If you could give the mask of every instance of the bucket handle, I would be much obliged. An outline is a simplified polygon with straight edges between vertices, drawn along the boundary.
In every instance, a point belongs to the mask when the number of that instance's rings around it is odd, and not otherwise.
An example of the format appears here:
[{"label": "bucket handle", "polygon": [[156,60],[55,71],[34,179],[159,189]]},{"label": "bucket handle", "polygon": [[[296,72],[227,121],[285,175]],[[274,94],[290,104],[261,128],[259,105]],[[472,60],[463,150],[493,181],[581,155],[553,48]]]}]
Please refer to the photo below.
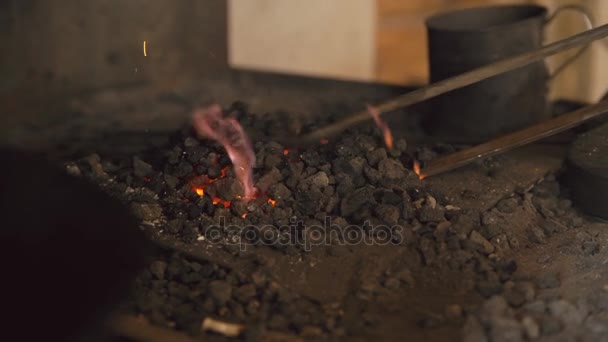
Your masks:
[{"label": "bucket handle", "polygon": [[[577,5],[564,5],[557,8],[551,16],[547,18],[545,22],[545,26],[548,25],[556,19],[559,15],[565,11],[574,11],[582,16],[587,26],[587,30],[592,30],[595,26],[595,21],[593,17],[589,11],[585,8],[581,6]],[[554,78],[558,75],[567,67],[571,64],[577,59],[588,49],[590,45],[589,44],[584,46],[575,54],[560,64],[550,76],[550,80]]]}]

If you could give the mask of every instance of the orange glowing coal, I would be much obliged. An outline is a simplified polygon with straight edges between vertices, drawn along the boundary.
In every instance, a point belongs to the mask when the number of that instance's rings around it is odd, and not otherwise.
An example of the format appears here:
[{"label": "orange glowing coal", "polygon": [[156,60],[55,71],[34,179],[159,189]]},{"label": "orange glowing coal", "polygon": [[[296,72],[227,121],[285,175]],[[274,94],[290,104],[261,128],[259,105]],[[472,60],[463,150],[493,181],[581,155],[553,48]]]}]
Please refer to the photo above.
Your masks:
[{"label": "orange glowing coal", "polygon": [[267,203],[271,204],[273,208],[274,207],[276,206],[276,200],[272,199],[273,198],[268,198]]},{"label": "orange glowing coal", "polygon": [[247,217],[247,213],[244,213],[240,216],[244,219]]},{"label": "orange glowing coal", "polygon": [[285,156],[287,156],[289,154],[289,150],[288,149],[284,149],[283,154]]},{"label": "orange glowing coal", "polygon": [[220,198],[214,197],[212,200],[212,202],[214,205],[221,204],[225,207],[223,208],[230,208],[231,204],[231,202],[226,200],[224,200]]},{"label": "orange glowing coal", "polygon": [[[197,176],[192,180],[190,182],[191,189],[200,197],[204,196],[206,187],[220,179],[225,178],[230,165],[228,165],[221,169],[219,177],[215,178],[210,178],[206,175]],[[212,203],[215,205],[219,203],[223,205],[225,208],[229,208],[232,202],[216,197],[212,199]],[[241,198],[238,195],[237,198]]]},{"label": "orange glowing coal", "polygon": [[413,171],[418,175],[419,179],[422,180],[427,177],[424,175],[421,171],[420,164],[418,161],[414,161],[413,167]]}]

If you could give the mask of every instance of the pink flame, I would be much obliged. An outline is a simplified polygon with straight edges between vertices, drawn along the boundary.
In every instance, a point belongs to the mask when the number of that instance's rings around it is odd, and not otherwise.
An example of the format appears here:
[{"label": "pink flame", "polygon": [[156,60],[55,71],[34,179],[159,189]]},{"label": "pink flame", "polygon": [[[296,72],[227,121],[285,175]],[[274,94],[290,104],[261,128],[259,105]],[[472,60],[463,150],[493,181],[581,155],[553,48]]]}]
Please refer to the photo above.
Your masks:
[{"label": "pink flame", "polygon": [[255,198],[258,192],[253,183],[253,170],[256,160],[251,142],[238,121],[230,117],[224,117],[220,106],[216,104],[209,106],[210,107],[195,110],[193,114],[193,125],[198,135],[215,140],[222,144],[233,164],[236,176],[242,184],[245,192],[243,199],[250,200]]},{"label": "pink flame", "polygon": [[378,109],[370,105],[367,105],[368,112],[371,114],[375,121],[377,126],[381,129],[383,134],[385,143],[388,149],[391,150],[393,146],[393,139],[391,131],[387,124],[380,118],[380,113]]}]

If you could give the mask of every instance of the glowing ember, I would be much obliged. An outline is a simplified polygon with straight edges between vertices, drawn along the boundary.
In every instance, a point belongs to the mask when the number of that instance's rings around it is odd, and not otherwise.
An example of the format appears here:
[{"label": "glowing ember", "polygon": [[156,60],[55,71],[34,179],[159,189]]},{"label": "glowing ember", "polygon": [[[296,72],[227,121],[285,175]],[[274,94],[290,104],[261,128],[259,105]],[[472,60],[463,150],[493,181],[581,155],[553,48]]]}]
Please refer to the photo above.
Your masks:
[{"label": "glowing ember", "polygon": [[247,217],[247,213],[243,213],[241,216],[241,218],[245,219]]},{"label": "glowing ember", "polygon": [[380,113],[377,108],[374,107],[368,104],[367,108],[369,113],[371,114],[375,121],[377,126],[381,129],[384,137],[385,143],[388,149],[391,150],[393,145],[393,139],[392,134],[389,127],[388,126],[380,117]]},{"label": "glowing ember", "polygon": [[234,170],[237,177],[242,184],[244,189],[244,199],[250,200],[256,197],[258,192],[253,183],[253,167],[255,164],[255,156],[252,145],[240,124],[234,118],[224,117],[219,105],[216,104],[206,108],[196,110],[193,115],[193,125],[199,136],[210,138],[219,142],[226,150],[234,166]]},{"label": "glowing ember", "polygon": [[286,157],[289,153],[289,150],[288,149],[284,149],[283,153]]},{"label": "glowing ember", "polygon": [[220,204],[224,206],[224,208],[230,208],[232,202],[224,200],[216,197],[212,199],[212,203],[215,205]]},{"label": "glowing ember", "polygon": [[417,174],[420,180],[422,180],[427,177],[424,175],[421,171],[420,165],[418,161],[414,161],[413,167],[413,171]]},{"label": "glowing ember", "polygon": [[273,208],[274,207],[276,206],[276,200],[274,200],[270,198],[268,198],[267,203],[271,204]]},{"label": "glowing ember", "polygon": [[198,196],[203,196],[204,194],[204,189],[202,188],[195,188],[194,190]]}]

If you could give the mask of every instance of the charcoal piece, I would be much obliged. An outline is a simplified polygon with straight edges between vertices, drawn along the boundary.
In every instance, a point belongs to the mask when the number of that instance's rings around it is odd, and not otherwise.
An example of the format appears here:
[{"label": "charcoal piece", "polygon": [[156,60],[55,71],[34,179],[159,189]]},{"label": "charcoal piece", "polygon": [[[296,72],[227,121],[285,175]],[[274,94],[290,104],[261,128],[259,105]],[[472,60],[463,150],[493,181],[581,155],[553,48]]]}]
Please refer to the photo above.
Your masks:
[{"label": "charcoal piece", "polygon": [[453,231],[457,234],[469,235],[471,231],[480,227],[480,217],[479,212],[472,210],[462,210],[455,216],[450,220],[452,224]]},{"label": "charcoal piece", "polygon": [[498,235],[502,234],[504,230],[503,231],[503,227],[499,224],[489,224],[491,225],[484,226],[480,231],[484,238],[488,239],[489,240],[493,238]]},{"label": "charcoal piece", "polygon": [[422,238],[418,247],[418,250],[422,257],[422,259],[425,265],[430,265],[435,261],[436,257],[435,244],[432,240],[424,238],[423,240]]},{"label": "charcoal piece", "polygon": [[370,166],[366,165],[363,168],[363,173],[369,182],[374,185],[379,183],[382,178],[382,176],[380,172],[376,169]]},{"label": "charcoal piece", "polygon": [[[283,176],[280,171],[276,168],[272,168],[263,175],[259,179],[256,184],[257,188],[262,192],[266,192],[274,185],[275,185],[281,181]],[[275,197],[271,196],[271,197],[276,199]]]},{"label": "charcoal piece", "polygon": [[376,202],[383,204],[399,205],[402,201],[402,196],[398,194],[393,191],[385,189],[381,189],[374,192],[373,196]]},{"label": "charcoal piece", "polygon": [[184,139],[184,143],[183,143],[186,148],[196,147],[200,145],[199,140],[193,137],[187,137]]},{"label": "charcoal piece", "polygon": [[397,207],[392,205],[380,204],[375,208],[375,212],[376,216],[385,222],[390,225],[396,225],[400,217],[400,211]]},{"label": "charcoal piece", "polygon": [[242,217],[242,215],[248,212],[247,205],[249,204],[245,201],[240,199],[236,199],[231,202],[231,204],[230,209],[233,214],[238,217]]},{"label": "charcoal piece", "polygon": [[481,216],[481,223],[484,225],[493,225],[498,223],[499,219],[499,217],[496,212],[492,211],[486,211],[488,212],[483,212]]},{"label": "charcoal piece", "polygon": [[191,203],[188,207],[188,217],[192,220],[196,219],[200,217],[202,213],[202,208],[197,205],[193,203]]},{"label": "charcoal piece", "polygon": [[132,166],[134,175],[141,178],[146,177],[150,177],[153,173],[153,169],[151,165],[145,162],[139,158],[134,156]]},{"label": "charcoal piece", "polygon": [[357,149],[353,142],[349,139],[345,139],[336,146],[335,152],[337,156],[349,158],[354,156],[357,155]]},{"label": "charcoal piece", "polygon": [[226,304],[230,300],[232,296],[232,286],[228,283],[224,281],[218,280],[214,280],[209,283],[208,288],[209,294],[214,301],[215,301],[217,305],[222,306]]},{"label": "charcoal piece", "polygon": [[445,220],[445,209],[440,206],[435,204],[434,206],[430,204],[425,202],[425,204],[419,211],[419,218],[420,222],[424,223],[433,222],[439,222]]},{"label": "charcoal piece", "polygon": [[342,158],[338,158],[333,161],[332,166],[332,170],[335,175],[341,174],[345,174],[350,176],[353,177],[357,176],[357,174],[351,165],[349,161],[349,160]]},{"label": "charcoal piece", "polygon": [[352,178],[349,176],[344,176],[346,177],[342,177],[336,189],[336,191],[340,196],[344,196],[353,192],[356,188]]},{"label": "charcoal piece", "polygon": [[357,147],[364,153],[366,153],[374,150],[377,146],[378,145],[375,139],[369,135],[366,135],[360,134],[356,136],[355,141],[356,147]]},{"label": "charcoal piece", "polygon": [[506,198],[501,200],[498,202],[496,207],[499,212],[509,214],[514,213],[519,204],[516,198],[510,197],[511,198]]},{"label": "charcoal piece", "polygon": [[324,188],[328,186],[329,184],[329,179],[326,173],[322,171],[320,171],[315,174],[309,177],[307,180],[311,185],[312,186],[318,188]]},{"label": "charcoal piece", "polygon": [[181,160],[182,156],[182,152],[181,148],[177,147],[175,147],[167,153],[167,162],[172,165],[177,165]]},{"label": "charcoal piece", "polygon": [[185,161],[181,161],[173,170],[172,174],[177,177],[181,178],[185,177],[189,175],[193,172],[193,167],[189,162]]},{"label": "charcoal piece", "polygon": [[448,235],[449,230],[452,224],[448,221],[443,221],[438,224],[437,225],[433,233],[434,236],[437,241],[442,241],[446,239]]},{"label": "charcoal piece", "polygon": [[321,158],[319,154],[316,150],[307,150],[302,153],[300,157],[302,161],[307,165],[305,166],[315,167],[319,166],[321,163]]},{"label": "charcoal piece", "polygon": [[344,197],[341,202],[340,210],[342,217],[349,217],[358,210],[365,204],[372,200],[373,189],[370,187],[363,187],[351,192]]},{"label": "charcoal piece", "polygon": [[185,150],[185,155],[187,160],[192,163],[198,163],[202,160],[204,159],[208,152],[206,148],[204,147],[198,146],[194,146],[196,147],[187,147]]},{"label": "charcoal piece", "polygon": [[366,159],[360,156],[358,156],[353,158],[349,161],[350,166],[351,166],[354,173],[354,174],[359,175],[363,172],[363,167],[367,164]]},{"label": "charcoal piece", "polygon": [[210,197],[208,196],[201,196],[196,202],[197,206],[201,207],[202,212],[207,214],[209,215],[213,215],[214,208],[215,208]]},{"label": "charcoal piece", "polygon": [[378,170],[383,178],[386,178],[390,180],[398,180],[402,179],[406,176],[405,172],[405,168],[403,166],[400,162],[396,160],[391,158],[386,158],[388,159],[381,160],[378,165]]},{"label": "charcoal piece", "polygon": [[247,284],[239,287],[234,290],[234,297],[240,302],[244,304],[246,304],[252,299],[256,296],[256,288],[254,284]]},{"label": "charcoal piece", "polygon": [[167,174],[163,174],[163,178],[168,188],[173,189],[174,189],[178,186],[179,180],[180,179],[172,175]]},{"label": "charcoal piece", "polygon": [[202,164],[199,164],[194,167],[194,172],[198,175],[208,175],[208,167]]},{"label": "charcoal piece", "polygon": [[283,156],[281,155],[267,154],[264,158],[264,166],[266,169],[270,169],[275,168],[282,164],[283,162]]},{"label": "charcoal piece", "polygon": [[161,206],[157,204],[139,203],[131,203],[130,207],[132,212],[135,216],[141,220],[146,221],[154,221],[161,218],[162,214],[162,210]]},{"label": "charcoal piece", "polygon": [[295,194],[295,209],[301,213],[305,215],[314,215],[319,209],[323,195],[320,191],[316,190],[311,190],[304,192],[300,191]]},{"label": "charcoal piece", "polygon": [[272,199],[277,200],[287,199],[291,197],[292,195],[291,191],[283,184],[282,183],[278,183],[271,186],[268,190],[268,194]]},{"label": "charcoal piece", "polygon": [[200,233],[197,224],[193,222],[187,222],[184,226],[181,233],[183,241],[187,243],[192,243],[196,241]]},{"label": "charcoal piece", "polygon": [[160,260],[156,260],[150,264],[149,271],[158,279],[164,279],[165,273],[167,269],[168,265],[165,261]]},{"label": "charcoal piece", "polygon": [[214,166],[209,166],[206,171],[206,175],[211,179],[218,179],[222,174],[222,168],[218,165],[212,165]]},{"label": "charcoal piece", "polygon": [[212,186],[217,192],[217,197],[227,201],[230,201],[234,199],[238,196],[242,194],[242,187],[239,181],[233,178],[222,178],[213,183]]},{"label": "charcoal piece", "polygon": [[172,234],[176,234],[180,232],[181,232],[182,228],[184,225],[184,221],[179,219],[176,219],[168,221],[166,227],[167,227],[167,231]]},{"label": "charcoal piece", "polygon": [[109,179],[109,176],[104,169],[101,160],[100,156],[96,154],[92,154],[85,158],[86,161],[89,165],[91,169],[92,176],[96,179],[101,180],[105,180]]},{"label": "charcoal piece", "polygon": [[371,151],[366,154],[367,160],[370,165],[374,167],[380,163],[380,161],[384,160],[388,157],[385,148],[378,148],[372,151]]},{"label": "charcoal piece", "polygon": [[529,232],[529,237],[531,242],[539,244],[543,244],[546,243],[546,236],[544,232],[540,227],[536,226],[531,226]]}]

